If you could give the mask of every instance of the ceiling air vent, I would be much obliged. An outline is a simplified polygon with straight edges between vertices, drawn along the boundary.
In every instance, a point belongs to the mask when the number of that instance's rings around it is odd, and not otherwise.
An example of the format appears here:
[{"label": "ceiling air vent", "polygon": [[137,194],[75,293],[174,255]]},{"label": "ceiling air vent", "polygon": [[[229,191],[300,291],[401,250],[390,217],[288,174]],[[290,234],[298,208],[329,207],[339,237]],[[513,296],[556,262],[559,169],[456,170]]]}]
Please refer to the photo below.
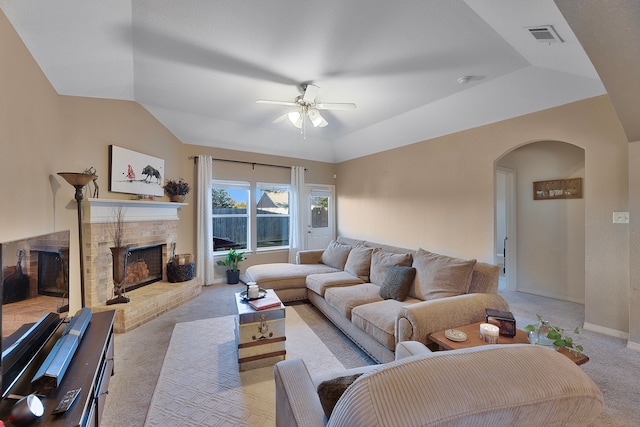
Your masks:
[{"label": "ceiling air vent", "polygon": [[563,40],[559,37],[557,33],[551,25],[547,25],[545,26],[541,26],[526,28],[529,32],[537,41],[547,43],[562,42]]}]

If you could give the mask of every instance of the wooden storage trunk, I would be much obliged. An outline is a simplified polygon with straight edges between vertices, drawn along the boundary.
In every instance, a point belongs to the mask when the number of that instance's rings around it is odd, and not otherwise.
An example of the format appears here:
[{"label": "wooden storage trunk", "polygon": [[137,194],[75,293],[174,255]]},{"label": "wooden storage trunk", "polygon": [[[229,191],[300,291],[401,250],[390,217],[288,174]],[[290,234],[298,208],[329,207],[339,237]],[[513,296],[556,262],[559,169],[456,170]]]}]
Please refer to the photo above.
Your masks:
[{"label": "wooden storage trunk", "polygon": [[[237,345],[239,370],[244,371],[273,365],[278,362],[284,360],[286,355],[285,312],[285,308],[282,303],[277,307],[258,311],[253,309],[248,303],[243,300],[240,293],[235,294],[238,316],[236,317],[235,336]],[[267,297],[278,297],[273,290],[267,289]]]}]

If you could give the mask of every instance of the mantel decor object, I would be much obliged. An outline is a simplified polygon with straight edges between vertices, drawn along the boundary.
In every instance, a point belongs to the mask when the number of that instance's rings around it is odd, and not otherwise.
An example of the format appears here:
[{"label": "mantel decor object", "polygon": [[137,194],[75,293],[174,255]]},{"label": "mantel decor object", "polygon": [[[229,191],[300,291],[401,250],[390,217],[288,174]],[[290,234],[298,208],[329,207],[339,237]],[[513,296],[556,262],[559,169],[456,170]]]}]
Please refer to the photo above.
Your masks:
[{"label": "mantel decor object", "polygon": [[171,202],[176,202],[183,203],[185,200],[185,196],[190,192],[191,188],[189,184],[181,178],[177,181],[173,180],[168,180],[166,184],[163,187],[169,198]]},{"label": "mantel decor object", "polygon": [[75,188],[75,199],[77,203],[78,221],[79,246],[80,268],[81,303],[81,308],[85,307],[84,258],[83,252],[84,242],[83,229],[82,225],[83,221],[82,202],[84,198],[83,189],[88,183],[94,181],[98,176],[86,173],[66,172],[59,172],[58,175],[62,176],[65,180]]},{"label": "mantel decor object", "polygon": [[162,187],[162,183],[164,178],[164,160],[162,159],[113,145],[109,145],[109,152],[110,164],[109,191],[114,192],[127,193],[136,195],[163,196],[164,192]]}]

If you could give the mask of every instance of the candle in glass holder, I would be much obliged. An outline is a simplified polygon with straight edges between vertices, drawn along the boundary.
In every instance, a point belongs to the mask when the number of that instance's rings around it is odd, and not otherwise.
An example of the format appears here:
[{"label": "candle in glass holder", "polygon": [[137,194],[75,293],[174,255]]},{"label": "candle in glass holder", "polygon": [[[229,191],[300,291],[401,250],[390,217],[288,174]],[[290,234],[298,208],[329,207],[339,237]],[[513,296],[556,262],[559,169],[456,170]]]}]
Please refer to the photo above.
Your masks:
[{"label": "candle in glass holder", "polygon": [[248,286],[248,298],[255,299],[259,297],[259,288],[256,284],[252,284]]},{"label": "candle in glass holder", "polygon": [[489,344],[497,344],[499,335],[499,328],[498,326],[486,323],[482,323],[480,326],[480,334],[483,340],[484,341]]}]

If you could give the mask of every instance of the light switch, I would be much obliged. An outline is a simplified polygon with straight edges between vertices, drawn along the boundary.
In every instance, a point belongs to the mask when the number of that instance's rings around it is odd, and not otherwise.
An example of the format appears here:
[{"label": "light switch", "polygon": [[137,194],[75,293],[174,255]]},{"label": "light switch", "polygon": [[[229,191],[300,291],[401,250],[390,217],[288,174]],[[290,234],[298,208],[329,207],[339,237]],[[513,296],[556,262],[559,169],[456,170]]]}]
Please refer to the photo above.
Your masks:
[{"label": "light switch", "polygon": [[629,223],[629,212],[613,212],[613,223]]}]

